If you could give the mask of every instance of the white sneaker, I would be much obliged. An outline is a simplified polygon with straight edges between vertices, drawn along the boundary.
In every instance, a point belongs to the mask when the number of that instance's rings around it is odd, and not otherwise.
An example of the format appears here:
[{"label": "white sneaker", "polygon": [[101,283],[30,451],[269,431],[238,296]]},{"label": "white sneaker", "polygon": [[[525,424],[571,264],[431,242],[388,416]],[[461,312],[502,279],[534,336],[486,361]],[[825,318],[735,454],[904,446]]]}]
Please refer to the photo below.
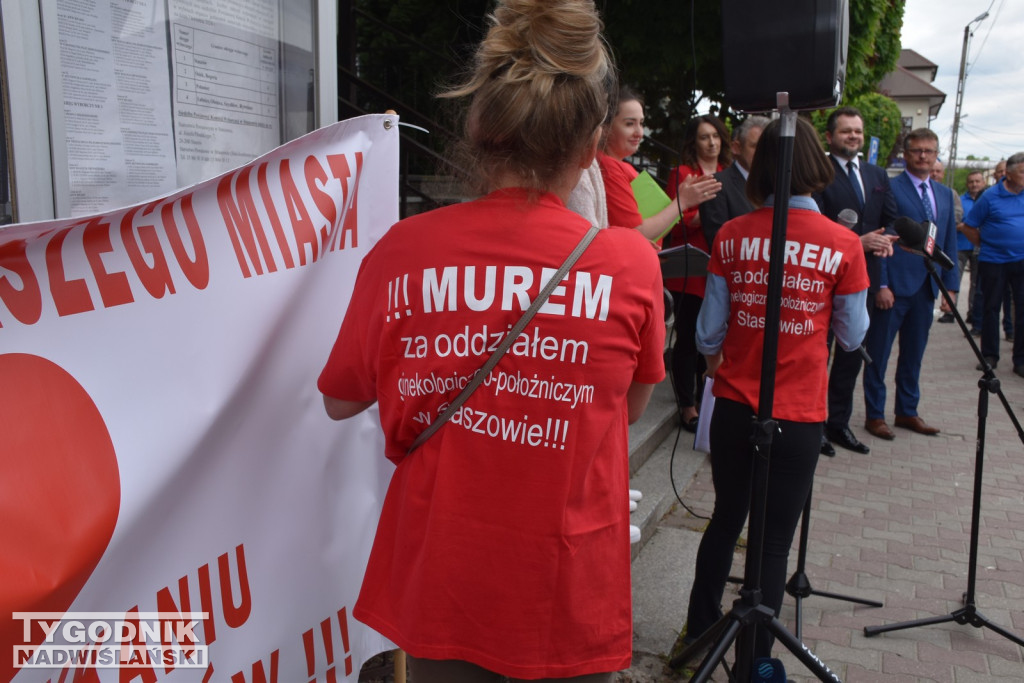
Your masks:
[{"label": "white sneaker", "polygon": [[642,499],[642,492],[638,490],[634,489],[629,489],[629,499],[632,501],[638,501]]},{"label": "white sneaker", "polygon": [[629,511],[631,512],[636,511],[638,507],[638,503],[634,500],[630,500],[629,503]]},{"label": "white sneaker", "polygon": [[639,527],[632,525],[631,524],[629,528],[630,532],[630,544],[635,544],[641,542],[641,531]]}]

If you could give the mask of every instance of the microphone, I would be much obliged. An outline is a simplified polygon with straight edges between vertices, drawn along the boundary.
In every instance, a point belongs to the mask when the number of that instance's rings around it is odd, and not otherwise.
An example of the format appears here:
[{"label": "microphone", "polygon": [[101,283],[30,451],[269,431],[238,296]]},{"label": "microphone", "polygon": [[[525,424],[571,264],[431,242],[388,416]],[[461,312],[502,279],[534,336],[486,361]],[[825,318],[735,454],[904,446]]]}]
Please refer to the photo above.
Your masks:
[{"label": "microphone", "polygon": [[868,353],[865,346],[861,344],[858,349],[858,351],[862,358],[865,364],[872,364],[873,360]]},{"label": "microphone", "polygon": [[[844,227],[853,230],[859,220],[859,215],[855,210],[848,208],[843,208],[837,215],[835,221]],[[859,353],[865,364],[871,364],[872,360],[862,343],[855,352]]]},{"label": "microphone", "polygon": [[839,212],[836,218],[836,222],[849,229],[853,229],[856,225],[859,219],[858,213],[854,209],[845,208]]},{"label": "microphone", "polygon": [[927,226],[928,230],[924,248],[925,253],[930,256],[934,256],[935,244],[935,240],[937,232],[937,227],[934,223],[929,221]]},{"label": "microphone", "polygon": [[894,222],[894,228],[899,238],[899,246],[906,251],[921,255],[940,266],[945,270],[952,270],[954,266],[953,262],[936,244],[937,227],[933,222],[927,221],[919,223],[908,217],[899,217]]}]

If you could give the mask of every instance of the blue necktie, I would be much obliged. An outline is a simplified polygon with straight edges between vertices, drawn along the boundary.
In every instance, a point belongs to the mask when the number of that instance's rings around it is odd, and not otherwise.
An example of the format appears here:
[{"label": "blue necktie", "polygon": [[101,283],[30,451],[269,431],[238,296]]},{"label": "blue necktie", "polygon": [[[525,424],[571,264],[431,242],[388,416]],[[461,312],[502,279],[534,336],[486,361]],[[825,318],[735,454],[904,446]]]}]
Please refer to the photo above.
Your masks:
[{"label": "blue necktie", "polygon": [[849,178],[857,198],[859,206],[863,208],[865,201],[859,178],[858,178],[856,169],[852,161],[848,161],[847,166]]},{"label": "blue necktie", "polygon": [[927,181],[923,181],[920,186],[921,192],[921,196],[925,217],[930,222],[934,222],[935,218],[930,199],[928,196],[928,186]]}]

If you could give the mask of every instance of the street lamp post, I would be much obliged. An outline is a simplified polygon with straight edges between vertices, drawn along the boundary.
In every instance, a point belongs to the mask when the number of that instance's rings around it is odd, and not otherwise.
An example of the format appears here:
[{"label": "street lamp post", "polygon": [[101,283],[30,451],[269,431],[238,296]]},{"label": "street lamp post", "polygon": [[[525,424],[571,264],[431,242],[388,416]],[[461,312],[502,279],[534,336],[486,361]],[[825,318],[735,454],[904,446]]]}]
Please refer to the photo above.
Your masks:
[{"label": "street lamp post", "polygon": [[966,72],[966,62],[972,26],[987,18],[990,12],[986,11],[965,25],[961,61],[958,82],[952,133],[947,170],[947,184],[951,189],[954,185],[958,134]]}]

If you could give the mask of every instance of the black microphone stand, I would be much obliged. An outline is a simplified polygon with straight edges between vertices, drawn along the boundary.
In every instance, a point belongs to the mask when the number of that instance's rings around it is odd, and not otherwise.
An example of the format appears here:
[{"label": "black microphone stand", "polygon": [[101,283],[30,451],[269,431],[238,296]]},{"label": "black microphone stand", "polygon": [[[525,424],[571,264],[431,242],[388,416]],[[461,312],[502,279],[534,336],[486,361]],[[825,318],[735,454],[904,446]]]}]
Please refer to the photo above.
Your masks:
[{"label": "black microphone stand", "polygon": [[795,571],[786,585],[786,592],[795,597],[795,637],[801,640],[802,626],[802,599],[814,595],[835,599],[872,607],[882,607],[884,603],[867,599],[828,592],[813,589],[805,571],[810,519],[812,494],[809,493],[802,515],[798,552],[797,566]]},{"label": "black microphone stand", "polygon": [[[815,590],[811,585],[805,570],[811,511],[812,507],[811,494],[809,493],[802,515],[798,549],[797,569],[786,584],[786,592],[795,598],[795,636],[800,640],[802,631],[802,599],[813,595],[821,596],[873,607],[882,607],[883,603],[856,597]],[[854,229],[859,219],[856,213],[850,209],[842,209],[835,221],[850,229]],[[871,362],[862,344],[859,349],[865,363]]]},{"label": "black microphone stand", "polygon": [[753,464],[748,542],[743,587],[731,610],[689,646],[669,662],[670,668],[677,669],[706,648],[710,650],[691,679],[696,682],[706,681],[736,640],[736,656],[731,680],[746,682],[750,680],[753,669],[756,626],[765,628],[814,674],[822,681],[841,681],[839,677],[825,665],[783,625],[770,608],[762,603],[761,568],[771,444],[778,427],[772,416],[780,318],[784,252],[788,214],[796,120],[796,113],[790,109],[788,93],[777,93],[777,103],[781,116],[780,145],[771,240],[758,415],[754,422],[751,436]]},{"label": "black microphone stand", "polygon": [[993,623],[978,611],[975,603],[984,455],[986,425],[990,393],[997,395],[1023,444],[1024,431],[1002,391],[994,370],[984,357],[936,270],[930,257],[924,256],[925,263],[929,273],[938,286],[944,299],[954,316],[961,330],[984,369],[982,377],[978,381],[979,390],[975,464],[967,589],[963,596],[963,606],[946,615],[878,626],[864,627],[864,635],[870,637],[881,633],[920,626],[952,622],[977,628],[985,627],[1024,647],[1024,639]]}]

